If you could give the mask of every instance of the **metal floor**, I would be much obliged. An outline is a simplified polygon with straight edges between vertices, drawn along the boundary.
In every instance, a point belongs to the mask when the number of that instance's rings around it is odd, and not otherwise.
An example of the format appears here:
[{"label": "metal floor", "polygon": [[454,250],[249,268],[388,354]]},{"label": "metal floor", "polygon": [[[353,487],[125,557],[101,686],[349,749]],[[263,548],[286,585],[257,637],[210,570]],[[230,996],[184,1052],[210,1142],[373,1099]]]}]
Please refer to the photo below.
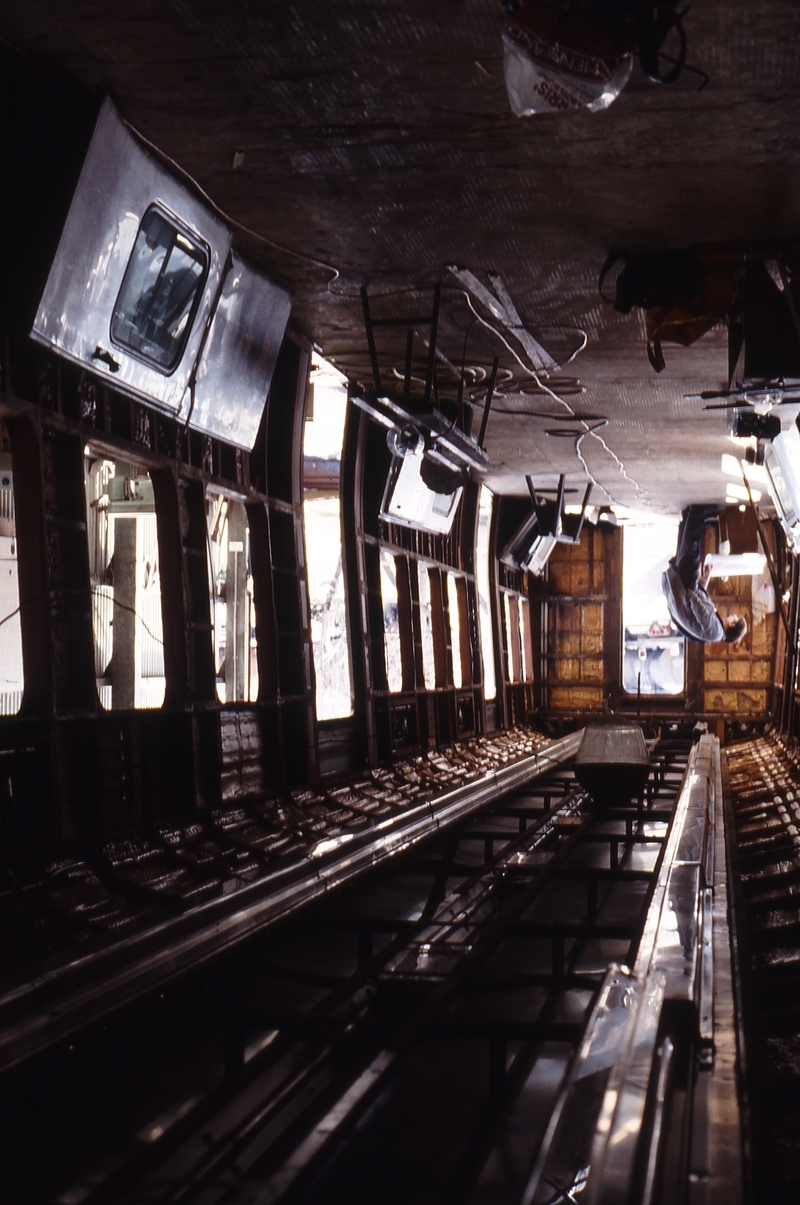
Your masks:
[{"label": "metal floor", "polygon": [[[564,1164],[558,1118],[569,1114],[576,1072],[595,1049],[622,974],[632,1019],[651,988],[645,956],[666,983],[659,956],[676,886],[668,875],[700,870],[684,853],[700,814],[686,783],[706,782],[695,754],[685,783],[686,747],[659,751],[645,799],[596,811],[565,767],[518,788],[361,881],[141,1003],[125,1010],[4,1077],[10,1182],[19,1177],[22,1200],[248,1202],[252,1201],[498,1203],[555,1200],[553,1162]],[[33,1165],[23,1152],[31,1133],[50,1135],[48,1160]],[[585,1161],[563,1171],[559,1192],[577,1193]],[[614,1031],[620,1045],[604,1073],[625,1060],[624,1026]],[[692,1034],[693,1068],[707,1039]],[[678,797],[679,828],[667,829]],[[672,865],[661,864],[669,832]],[[650,1056],[658,1067],[664,1052],[654,1047]]]}]

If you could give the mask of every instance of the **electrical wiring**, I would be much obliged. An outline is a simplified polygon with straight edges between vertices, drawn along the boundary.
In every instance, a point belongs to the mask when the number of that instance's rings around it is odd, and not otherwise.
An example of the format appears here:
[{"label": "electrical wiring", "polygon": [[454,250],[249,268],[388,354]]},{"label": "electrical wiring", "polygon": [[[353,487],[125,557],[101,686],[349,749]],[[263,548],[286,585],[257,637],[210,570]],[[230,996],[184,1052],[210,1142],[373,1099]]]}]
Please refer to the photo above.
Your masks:
[{"label": "electrical wiring", "polygon": [[[333,285],[341,276],[341,271],[335,265],[286,246],[232,218],[221,209],[187,170],[128,123],[128,130],[160,159],[169,164],[172,169],[191,184],[219,217],[235,229],[273,249],[332,274],[325,286],[329,294],[347,299],[355,299],[355,296],[334,289]],[[584,438],[588,435],[597,440],[606,452],[615,462],[622,476],[633,485],[639,497],[649,495],[627,471],[623,463],[596,430],[587,428],[576,440],[576,453],[590,481],[614,503],[618,503],[608,489],[597,481],[589,469],[581,447]],[[452,288],[464,296],[476,320],[500,340],[527,374],[534,379],[538,387],[574,416],[568,403],[542,382],[537,372],[527,365],[499,331],[476,311],[466,289]],[[559,367],[569,365],[587,346],[588,334],[580,328],[560,327],[557,329],[574,329],[582,335],[582,343]],[[376,299],[419,292],[415,286],[400,290],[394,290],[375,295]]]},{"label": "electrical wiring", "polygon": [[135,138],[146,146],[156,157],[169,164],[172,169],[188,182],[202,197],[213,211],[228,225],[264,244],[278,251],[331,273],[331,277],[326,286],[329,292],[333,292],[331,287],[341,275],[340,269],[331,264],[277,242],[233,218],[220,208],[192,175],[170,156],[129,123],[125,122],[127,128]]},{"label": "electrical wiring", "polygon": [[605,416],[580,414],[568,415],[554,415],[543,411],[523,409],[501,409],[493,406],[492,412],[508,416],[522,416],[546,419],[558,419],[564,422],[589,422],[602,421],[603,425],[607,425],[608,420]]},{"label": "electrical wiring", "polygon": [[[111,599],[113,606],[133,614],[154,642],[163,646],[163,639],[155,634],[149,627],[139,612],[133,607],[119,601],[115,598]],[[91,593],[101,597],[106,597],[98,587],[91,586]]]},{"label": "electrical wiring", "polygon": [[[139,612],[134,608],[116,599],[112,599],[113,605],[134,615],[151,638],[158,644],[163,645],[163,639],[154,634]],[[0,626],[4,625],[20,612],[22,604],[19,604],[15,609],[0,619]],[[49,597],[45,595],[40,595],[34,598],[26,599],[26,605]],[[102,594],[99,587],[91,586],[91,593],[101,597],[109,597]],[[80,594],[80,591],[67,591],[71,594]]]},{"label": "electrical wiring", "polygon": [[[581,445],[587,435],[598,441],[616,463],[623,477],[633,485],[637,493],[637,497],[648,497],[647,491],[628,473],[622,461],[595,429],[590,429],[584,420],[578,420],[584,422],[585,430],[577,437],[575,448],[576,454],[587,476],[594,486],[601,490],[614,505],[621,505],[607,487],[598,482],[590,470],[583,453]],[[524,361],[499,330],[481,316],[475,308],[468,291],[460,290],[470,310],[480,323],[501,341],[520,366],[536,383],[539,389],[548,395],[558,404],[562,406],[573,419],[577,417],[571,405],[543,382],[539,374]]]},{"label": "electrical wiring", "polygon": [[19,604],[14,610],[3,617],[0,621],[0,626],[4,625],[20,612],[21,607]]},{"label": "electrical wiring", "polygon": [[565,361],[559,362],[558,367],[561,368],[565,367],[574,361],[579,354],[584,350],[588,344],[588,333],[582,328],[573,326],[556,324],[543,326],[536,328],[543,334],[549,330],[557,330],[561,331],[566,330],[573,331],[582,336],[582,341],[579,347],[576,348]]},{"label": "electrical wiring", "polygon": [[[513,373],[509,370],[504,370],[507,374],[503,380],[496,385],[496,391],[502,394],[513,394],[517,397],[536,399],[543,391],[537,389],[522,388],[518,382],[514,380]],[[577,377],[568,377],[559,378],[559,395],[563,397],[570,395],[580,395],[586,392],[585,388]]]}]

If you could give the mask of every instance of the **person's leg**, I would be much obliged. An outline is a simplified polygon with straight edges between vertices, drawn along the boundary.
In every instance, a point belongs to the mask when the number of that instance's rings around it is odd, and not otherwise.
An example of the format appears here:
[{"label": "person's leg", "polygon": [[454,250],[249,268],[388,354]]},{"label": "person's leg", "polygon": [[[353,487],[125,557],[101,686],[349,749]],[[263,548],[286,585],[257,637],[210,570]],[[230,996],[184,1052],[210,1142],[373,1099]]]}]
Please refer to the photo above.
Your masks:
[{"label": "person's leg", "polygon": [[702,552],[703,535],[706,522],[718,513],[718,508],[711,506],[691,506],[683,512],[679,533],[675,561],[675,566],[684,588],[688,590],[697,590],[699,581],[699,569]]}]

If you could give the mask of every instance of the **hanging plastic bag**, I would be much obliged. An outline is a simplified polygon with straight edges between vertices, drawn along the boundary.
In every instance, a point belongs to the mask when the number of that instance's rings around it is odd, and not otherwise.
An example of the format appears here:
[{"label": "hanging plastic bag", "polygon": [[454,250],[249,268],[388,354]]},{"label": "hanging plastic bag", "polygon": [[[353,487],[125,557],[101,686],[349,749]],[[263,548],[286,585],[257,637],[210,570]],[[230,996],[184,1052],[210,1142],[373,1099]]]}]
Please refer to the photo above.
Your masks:
[{"label": "hanging plastic bag", "polygon": [[621,26],[585,9],[563,10],[546,4],[528,3],[503,28],[504,74],[511,107],[516,116],[576,109],[595,111],[607,108],[625,87],[632,70],[632,53],[635,43]]}]

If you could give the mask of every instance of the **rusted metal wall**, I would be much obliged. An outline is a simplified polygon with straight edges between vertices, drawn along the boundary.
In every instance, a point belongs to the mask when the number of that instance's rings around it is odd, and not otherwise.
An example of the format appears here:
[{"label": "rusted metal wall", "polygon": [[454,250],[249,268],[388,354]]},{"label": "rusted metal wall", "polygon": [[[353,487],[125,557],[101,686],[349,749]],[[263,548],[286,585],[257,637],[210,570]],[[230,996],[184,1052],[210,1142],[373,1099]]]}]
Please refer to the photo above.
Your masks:
[{"label": "rusted metal wall", "polygon": [[545,705],[555,712],[581,712],[601,709],[610,689],[618,683],[619,673],[611,661],[615,650],[619,658],[619,633],[614,641],[611,630],[615,620],[619,626],[619,532],[585,528],[579,545],[557,544],[547,565],[549,592],[546,600],[547,618],[545,659],[546,681]]},{"label": "rusted metal wall", "polygon": [[[783,674],[783,659],[776,663],[776,650],[783,648],[778,610],[771,612],[754,600],[751,578],[712,579],[709,589],[721,615],[742,614],[748,620],[748,635],[738,647],[722,643],[710,645],[687,644],[686,692],[677,697],[653,696],[639,700],[621,691],[621,633],[622,543],[618,529],[585,529],[579,546],[557,545],[548,564],[546,583],[532,589],[541,600],[546,633],[544,644],[542,707],[552,712],[573,714],[603,709],[682,712],[734,721],[766,721],[775,707],[775,679]],[[758,538],[754,520],[733,510],[722,519],[734,552],[756,551]],[[763,527],[773,557],[778,557],[780,542],[771,523]],[[716,551],[716,532],[708,527],[706,551]]]},{"label": "rusted metal wall", "polygon": [[[702,648],[700,705],[705,712],[746,719],[767,717],[773,707],[773,686],[777,632],[780,622],[777,610],[767,613],[757,600],[757,581],[748,577],[732,577],[727,580],[713,577],[709,585],[709,591],[722,617],[735,613],[744,616],[748,625],[747,635],[739,645],[719,644],[707,645]],[[750,513],[742,516],[730,507],[723,520],[729,530],[732,552],[760,551],[755,523]],[[777,552],[775,533],[772,524],[764,524],[763,529],[773,559]],[[709,527],[706,533],[706,551],[715,551],[715,532]],[[756,591],[756,600],[754,604],[754,584]]]}]

